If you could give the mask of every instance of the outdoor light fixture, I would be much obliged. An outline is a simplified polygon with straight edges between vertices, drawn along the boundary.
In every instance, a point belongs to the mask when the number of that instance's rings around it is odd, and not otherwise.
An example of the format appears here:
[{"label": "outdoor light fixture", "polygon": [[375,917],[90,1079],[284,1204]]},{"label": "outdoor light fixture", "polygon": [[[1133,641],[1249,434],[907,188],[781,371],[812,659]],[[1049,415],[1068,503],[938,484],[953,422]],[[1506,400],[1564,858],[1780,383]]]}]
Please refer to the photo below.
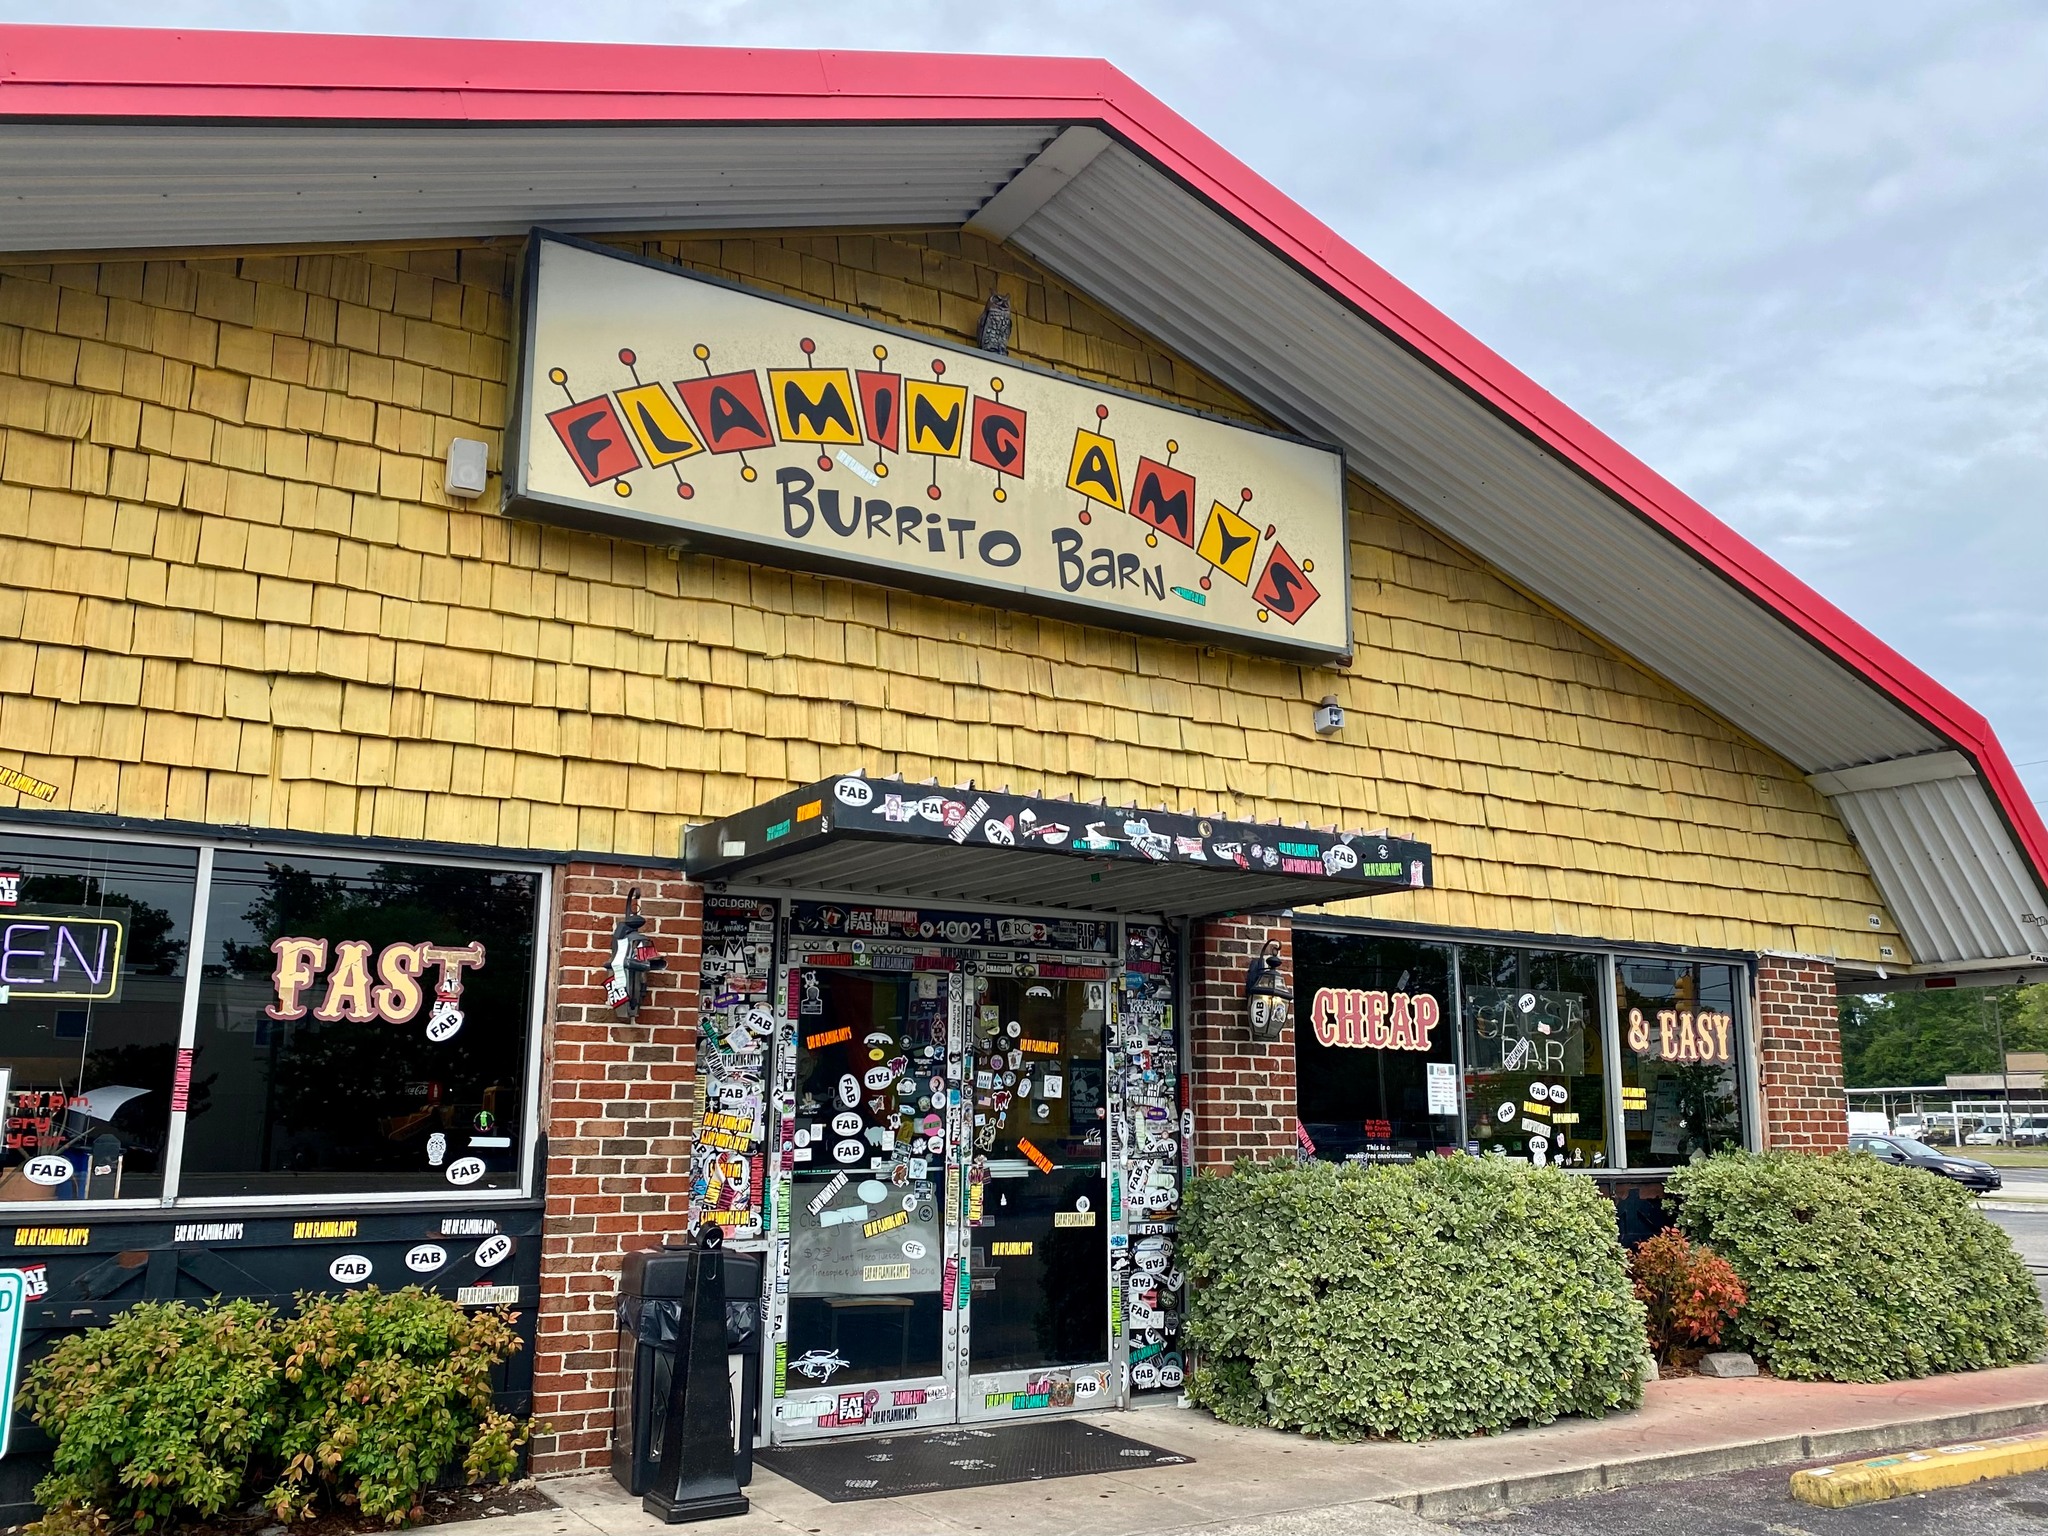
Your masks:
[{"label": "outdoor light fixture", "polygon": [[1279,940],[1268,940],[1260,954],[1252,959],[1246,973],[1245,990],[1249,1028],[1253,1040],[1276,1041],[1289,1020],[1293,993],[1282,975]]},{"label": "outdoor light fixture", "polygon": [[651,941],[640,935],[647,919],[640,911],[640,889],[634,886],[628,891],[624,913],[614,927],[607,966],[606,1001],[623,1020],[631,1021],[642,1008],[647,989],[647,972],[666,969],[667,960]]}]

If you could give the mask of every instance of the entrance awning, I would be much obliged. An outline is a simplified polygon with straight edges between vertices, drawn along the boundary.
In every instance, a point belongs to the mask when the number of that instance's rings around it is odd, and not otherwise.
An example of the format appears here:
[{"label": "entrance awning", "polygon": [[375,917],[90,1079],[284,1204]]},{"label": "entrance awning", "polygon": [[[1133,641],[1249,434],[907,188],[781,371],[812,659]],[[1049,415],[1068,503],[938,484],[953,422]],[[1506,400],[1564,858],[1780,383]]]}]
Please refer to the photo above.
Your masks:
[{"label": "entrance awning", "polygon": [[1340,832],[933,785],[853,775],[818,781],[743,812],[688,830],[684,853],[689,875],[701,883],[937,901],[1187,917],[1281,909],[1429,886],[1433,861],[1427,844],[1374,832]]}]

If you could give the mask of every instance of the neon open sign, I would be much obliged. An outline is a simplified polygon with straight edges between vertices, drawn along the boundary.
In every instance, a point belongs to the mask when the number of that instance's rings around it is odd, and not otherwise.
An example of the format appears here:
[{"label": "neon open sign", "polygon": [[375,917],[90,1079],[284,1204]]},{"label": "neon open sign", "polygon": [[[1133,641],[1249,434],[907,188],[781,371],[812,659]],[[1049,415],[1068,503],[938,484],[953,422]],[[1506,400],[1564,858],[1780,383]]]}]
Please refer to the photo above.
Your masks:
[{"label": "neon open sign", "polygon": [[17,911],[0,923],[0,987],[6,988],[13,1000],[33,999],[110,1001],[118,998],[124,929],[122,920],[114,917],[41,914]]}]

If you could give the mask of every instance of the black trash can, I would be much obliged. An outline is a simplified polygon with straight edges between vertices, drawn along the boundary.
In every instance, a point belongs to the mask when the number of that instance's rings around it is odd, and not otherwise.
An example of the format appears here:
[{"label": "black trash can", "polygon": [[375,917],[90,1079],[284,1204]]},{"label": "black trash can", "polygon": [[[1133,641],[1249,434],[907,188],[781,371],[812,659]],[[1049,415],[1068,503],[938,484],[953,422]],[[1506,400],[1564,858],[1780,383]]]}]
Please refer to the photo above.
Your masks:
[{"label": "black trash can", "polygon": [[743,1488],[751,1483],[754,1446],[760,1432],[763,1321],[761,1301],[764,1255],[727,1252],[724,1259],[726,1339],[733,1394],[738,1482]]},{"label": "black trash can", "polygon": [[[694,1244],[629,1253],[623,1262],[617,1308],[618,1336],[611,1467],[615,1478],[631,1495],[644,1496],[658,1488],[676,1361],[685,1351],[684,1340],[702,1256]],[[735,1480],[741,1487],[751,1482],[753,1445],[759,1429],[761,1256],[721,1251],[725,1357],[721,1364],[730,1379]]]}]

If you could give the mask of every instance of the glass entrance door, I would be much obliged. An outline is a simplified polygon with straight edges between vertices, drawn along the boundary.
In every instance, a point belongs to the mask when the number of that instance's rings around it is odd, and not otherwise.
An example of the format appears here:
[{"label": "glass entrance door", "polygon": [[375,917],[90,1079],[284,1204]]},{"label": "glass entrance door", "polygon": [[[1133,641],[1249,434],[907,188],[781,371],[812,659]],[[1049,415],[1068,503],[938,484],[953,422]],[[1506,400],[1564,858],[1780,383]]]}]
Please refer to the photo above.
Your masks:
[{"label": "glass entrance door", "polygon": [[952,1422],[957,1320],[945,1283],[959,1262],[949,1214],[959,1202],[955,1158],[949,1154],[949,1106],[957,1096],[956,1007],[952,976],[939,972],[806,967],[795,972],[794,1146],[787,1228],[787,1333],[780,1355],[785,1403],[777,1422],[785,1439],[894,1425]]},{"label": "glass entrance door", "polygon": [[970,1293],[961,1416],[965,1420],[1106,1402],[1111,1397],[1107,1177],[1109,1114],[1106,1057],[1110,987],[1105,979],[1043,978],[1027,973],[975,972],[968,1024],[973,1096],[972,1152],[966,1185]]},{"label": "glass entrance door", "polygon": [[1112,1402],[1107,1160],[1111,1107],[1106,1055],[1113,993],[1106,969],[1055,977],[1035,974],[1052,966],[884,970],[817,953],[797,963],[788,976],[795,1027],[790,1082],[795,1113],[786,1237],[786,1317],[774,1438],[782,1442],[850,1432],[914,1428]]}]

